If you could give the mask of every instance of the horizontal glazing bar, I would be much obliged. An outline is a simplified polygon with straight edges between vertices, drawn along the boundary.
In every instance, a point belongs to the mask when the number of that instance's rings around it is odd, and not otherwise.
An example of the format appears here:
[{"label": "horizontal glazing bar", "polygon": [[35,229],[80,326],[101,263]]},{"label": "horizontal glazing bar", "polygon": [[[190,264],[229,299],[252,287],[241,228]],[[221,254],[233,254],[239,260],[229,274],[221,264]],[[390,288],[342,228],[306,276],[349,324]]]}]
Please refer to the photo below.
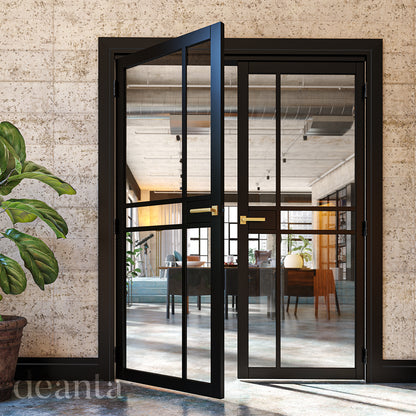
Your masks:
[{"label": "horizontal glazing bar", "polygon": [[161,200],[149,201],[139,202],[127,203],[125,204],[125,208],[145,207],[148,206],[163,205],[181,203],[183,202],[183,198],[174,198],[172,199]]},{"label": "horizontal glazing bar", "polygon": [[183,229],[185,227],[179,224],[174,224],[172,225],[153,226],[135,227],[126,227],[126,231],[128,232],[145,231],[156,230],[160,231],[165,230]]},{"label": "horizontal glazing bar", "polygon": [[280,234],[300,234],[305,233],[305,234],[326,235],[334,235],[338,234],[347,235],[355,235],[357,231],[353,230],[312,230],[306,229],[308,230],[302,229],[289,229],[291,230],[283,229],[285,230],[280,230]]},{"label": "horizontal glazing bar", "polygon": [[282,206],[280,207],[281,211],[289,211],[287,210],[294,211],[355,211],[356,209],[355,207],[347,206],[343,207],[329,206],[313,206],[315,207],[309,206]]}]

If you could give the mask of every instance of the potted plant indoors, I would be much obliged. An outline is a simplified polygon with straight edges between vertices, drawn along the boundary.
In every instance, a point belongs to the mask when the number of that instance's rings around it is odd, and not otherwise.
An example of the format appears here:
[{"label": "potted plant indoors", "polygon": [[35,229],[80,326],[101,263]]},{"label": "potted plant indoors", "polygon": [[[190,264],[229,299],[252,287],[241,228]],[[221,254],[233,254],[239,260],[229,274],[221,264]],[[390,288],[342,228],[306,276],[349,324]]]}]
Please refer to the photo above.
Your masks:
[{"label": "potted plant indoors", "polygon": [[[26,160],[25,142],[19,130],[12,124],[8,122],[0,122],[0,213],[6,214],[12,223],[11,227],[0,231],[0,239],[12,241],[17,247],[25,267],[31,274],[38,287],[43,290],[45,285],[53,283],[57,278],[59,270],[57,261],[51,249],[40,239],[22,232],[16,227],[16,223],[29,223],[39,218],[47,224],[54,232],[58,238],[65,238],[68,232],[67,224],[59,214],[44,202],[33,199],[4,199],[3,196],[10,194],[15,187],[24,179],[35,179],[52,187],[59,195],[76,193],[72,186],[58,178],[42,166]],[[4,401],[11,397],[15,372],[23,329],[27,322],[23,317],[0,315],[0,401]],[[25,272],[17,261],[0,253],[0,287],[6,295],[19,295],[26,289],[27,282]]]},{"label": "potted plant indoors", "polygon": [[300,235],[297,237],[301,240],[301,244],[294,246],[295,242],[293,236],[289,234],[288,236],[289,250],[289,254],[285,257],[284,264],[285,268],[300,268],[304,267],[305,263],[312,260],[312,251],[309,240]]},{"label": "potted plant indoors", "polygon": [[131,232],[127,232],[126,235],[127,250],[126,253],[126,281],[127,303],[128,306],[132,306],[133,298],[133,278],[137,277],[141,274],[141,269],[137,266],[139,257],[142,251],[142,248],[136,248],[136,242],[133,240]]}]

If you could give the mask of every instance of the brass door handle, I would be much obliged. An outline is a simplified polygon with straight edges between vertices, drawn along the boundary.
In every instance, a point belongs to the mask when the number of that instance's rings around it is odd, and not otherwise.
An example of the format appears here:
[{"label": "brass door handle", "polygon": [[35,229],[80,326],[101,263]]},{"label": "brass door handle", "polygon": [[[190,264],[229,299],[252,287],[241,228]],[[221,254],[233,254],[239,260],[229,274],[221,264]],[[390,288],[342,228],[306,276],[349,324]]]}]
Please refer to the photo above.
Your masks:
[{"label": "brass door handle", "polygon": [[250,221],[251,222],[265,222],[266,220],[266,218],[262,217],[254,217],[240,216],[240,223],[241,225],[245,225],[246,223]]},{"label": "brass door handle", "polygon": [[218,207],[219,206],[215,205],[214,206],[206,208],[191,209],[189,212],[192,214],[199,213],[211,213],[213,217],[218,215]]}]

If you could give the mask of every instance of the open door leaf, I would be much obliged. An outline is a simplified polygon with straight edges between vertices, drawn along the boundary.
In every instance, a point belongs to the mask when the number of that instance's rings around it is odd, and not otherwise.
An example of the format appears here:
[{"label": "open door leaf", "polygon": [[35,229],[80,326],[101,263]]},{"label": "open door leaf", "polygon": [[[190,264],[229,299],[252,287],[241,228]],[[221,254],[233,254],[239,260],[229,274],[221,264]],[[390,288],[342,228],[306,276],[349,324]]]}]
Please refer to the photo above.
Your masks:
[{"label": "open door leaf", "polygon": [[22,268],[19,263],[12,259],[1,254],[0,255],[0,286],[4,293],[16,295],[21,293],[26,289],[27,280],[24,272]]},{"label": "open door leaf", "polygon": [[3,236],[15,242],[26,267],[31,273],[36,284],[44,291],[44,285],[53,283],[56,279],[58,275],[59,269],[57,261],[53,253],[43,241],[37,238],[18,231],[15,229],[7,229],[5,233],[2,233]]},{"label": "open door leaf", "polygon": [[64,219],[52,208],[45,203],[41,201],[30,199],[10,199],[6,201],[3,201],[0,205],[6,212],[9,216],[13,224],[18,223],[25,223],[34,221],[37,218],[39,218],[51,227],[50,228],[55,232],[57,238],[65,238],[68,232],[68,228]]}]

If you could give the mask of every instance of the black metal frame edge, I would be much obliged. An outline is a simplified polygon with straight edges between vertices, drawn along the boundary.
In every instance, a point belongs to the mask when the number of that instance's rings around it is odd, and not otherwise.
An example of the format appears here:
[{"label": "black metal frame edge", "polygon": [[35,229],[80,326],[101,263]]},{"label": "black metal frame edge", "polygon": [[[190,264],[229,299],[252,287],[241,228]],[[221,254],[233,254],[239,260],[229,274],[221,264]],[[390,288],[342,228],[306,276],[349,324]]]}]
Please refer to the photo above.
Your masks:
[{"label": "black metal frame edge", "polygon": [[[367,324],[366,317],[366,306],[365,302],[366,278],[365,266],[366,258],[364,253],[365,247],[365,237],[359,230],[360,225],[365,221],[367,200],[365,181],[367,174],[367,167],[365,163],[365,157],[367,150],[367,139],[365,131],[365,113],[366,109],[363,94],[365,72],[365,67],[363,62],[357,62],[355,65],[355,127],[355,149],[361,148],[360,151],[355,150],[355,203],[356,207],[355,218],[355,281],[355,365],[357,370],[356,379],[366,379],[366,366],[363,361],[363,350],[366,346],[366,341],[365,337]],[[360,179],[364,174],[364,180]],[[359,319],[361,324],[357,325]]]},{"label": "black metal frame edge", "polygon": [[218,398],[217,390],[211,387],[209,383],[191,380],[187,380],[183,378],[138,371],[129,369],[122,369],[118,375],[118,378],[124,379],[142,384],[161,387],[164,388],[178,390],[190,393],[216,398]]},{"label": "black metal frame edge", "polygon": [[[238,201],[238,219],[242,215],[248,215],[248,175],[246,169],[245,164],[239,162],[248,160],[248,154],[249,150],[248,139],[249,126],[248,121],[248,104],[249,100],[248,85],[248,68],[249,66],[247,62],[240,62],[238,65],[238,105],[239,111],[237,115],[239,137],[244,138],[238,142]],[[245,301],[248,297],[248,279],[244,279],[243,276],[248,276],[248,251],[242,244],[238,244],[238,251],[239,273],[238,279],[239,295],[237,299],[238,311],[237,358],[237,377],[243,379],[249,377],[248,368],[248,327],[244,324],[248,319],[248,305]],[[239,221],[238,228],[238,234],[239,240],[247,241],[248,237],[248,226],[242,226]]]}]

